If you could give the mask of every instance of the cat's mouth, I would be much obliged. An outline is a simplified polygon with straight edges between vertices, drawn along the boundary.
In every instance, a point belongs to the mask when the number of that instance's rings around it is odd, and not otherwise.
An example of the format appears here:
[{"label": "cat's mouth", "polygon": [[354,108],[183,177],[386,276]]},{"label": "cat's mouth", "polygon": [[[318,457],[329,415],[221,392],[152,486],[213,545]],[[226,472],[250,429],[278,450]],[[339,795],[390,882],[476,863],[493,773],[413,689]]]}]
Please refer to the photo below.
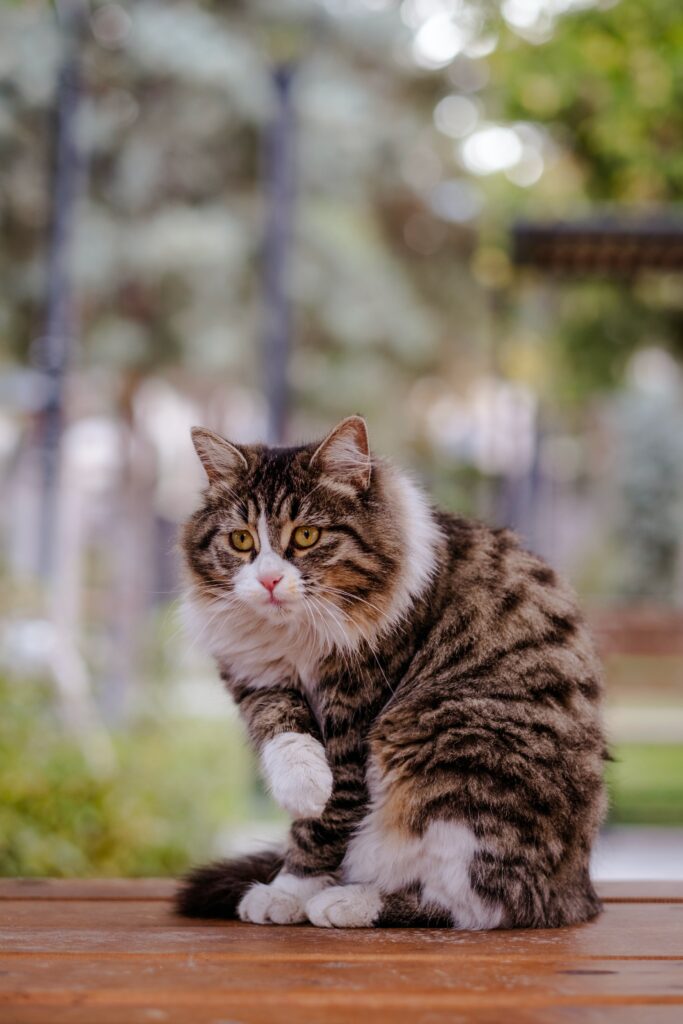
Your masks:
[{"label": "cat's mouth", "polygon": [[293,605],[297,602],[292,600],[291,596],[282,594],[270,593],[259,597],[255,603],[260,611],[265,612],[267,615],[276,613],[285,614],[291,612]]}]

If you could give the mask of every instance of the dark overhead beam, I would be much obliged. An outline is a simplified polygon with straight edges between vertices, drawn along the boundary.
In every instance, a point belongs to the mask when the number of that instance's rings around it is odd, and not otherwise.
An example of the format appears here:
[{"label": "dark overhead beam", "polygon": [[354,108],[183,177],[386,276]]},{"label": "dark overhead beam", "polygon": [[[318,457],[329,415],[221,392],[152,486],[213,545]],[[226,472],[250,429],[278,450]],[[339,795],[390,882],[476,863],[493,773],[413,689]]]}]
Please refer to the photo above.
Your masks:
[{"label": "dark overhead beam", "polygon": [[514,224],[512,231],[512,262],[521,267],[533,267],[546,273],[558,275],[630,277],[641,271],[678,272],[683,271],[683,218],[678,216],[662,217],[641,220],[598,217],[579,220],[538,223],[520,221]]}]

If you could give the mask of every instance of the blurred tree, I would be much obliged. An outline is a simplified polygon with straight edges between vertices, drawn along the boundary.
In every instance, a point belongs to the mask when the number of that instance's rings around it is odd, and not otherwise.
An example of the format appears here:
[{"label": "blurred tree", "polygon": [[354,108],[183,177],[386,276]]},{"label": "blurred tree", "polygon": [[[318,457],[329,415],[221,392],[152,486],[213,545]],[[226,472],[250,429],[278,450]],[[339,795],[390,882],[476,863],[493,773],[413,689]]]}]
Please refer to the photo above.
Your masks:
[{"label": "blurred tree", "polygon": [[[629,354],[644,337],[680,351],[683,301],[676,281],[644,281],[632,288],[575,285],[546,299],[540,320],[529,321],[506,254],[509,220],[520,213],[570,213],[597,199],[630,207],[678,199],[681,185],[681,116],[680,29],[677,0],[627,0],[611,5],[533,4],[339,2],[145,3],[93,3],[83,57],[87,99],[81,122],[81,141],[91,154],[90,194],[80,208],[75,265],[83,331],[80,367],[85,373],[106,367],[110,389],[97,402],[129,408],[146,376],[182,368],[184,386],[206,397],[227,383],[250,389],[257,402],[261,380],[261,267],[265,220],[261,160],[263,134],[275,107],[270,67],[294,36],[316,34],[304,51],[292,96],[299,120],[297,217],[288,262],[296,341],[289,368],[295,412],[293,436],[355,408],[368,414],[377,445],[397,454],[413,443],[425,470],[450,485],[427,412],[440,392],[462,393],[481,372],[511,373],[553,404],[581,406],[588,394],[618,384]],[[0,343],[6,360],[24,356],[39,331],[47,212],[45,124],[53,99],[61,43],[49,4],[5,7],[0,52],[5,70],[0,115],[0,153],[3,159]],[[265,45],[275,6],[287,39]]]},{"label": "blurred tree", "polygon": [[[553,15],[551,5],[496,5],[320,4],[310,1],[278,5],[291,32],[308,32],[312,14],[320,24],[293,93],[300,117],[298,226],[292,257],[292,289],[299,342],[292,373],[297,402],[326,418],[349,406],[371,409],[388,383],[404,396],[416,374],[439,372],[462,380],[469,359],[488,361],[488,291],[509,285],[504,233],[510,216],[525,209],[567,211],[595,199],[632,205],[678,199],[683,178],[680,146],[683,82],[677,58],[682,33],[676,0],[630,0]],[[275,104],[263,31],[273,13],[269,4],[94,4],[84,57],[89,98],[80,131],[93,159],[90,198],[81,210],[76,265],[84,323],[84,363],[128,370],[182,363],[200,373],[220,371],[253,386],[258,381],[259,283],[255,270],[260,258],[264,218],[260,178],[260,138]],[[60,43],[48,4],[4,10],[1,45],[6,71],[0,138],[6,173],[3,193],[4,267],[0,295],[6,351],[25,351],[37,329],[46,213],[44,123],[53,98]],[[555,332],[565,372],[576,373],[579,390],[611,383],[602,351],[573,347],[578,328],[559,317]],[[583,299],[587,322],[608,306],[615,321],[621,305],[626,328],[649,303],[640,291],[628,296],[606,289],[598,300]],[[651,312],[670,341],[679,327],[680,303]],[[388,438],[403,437],[399,415],[385,431]],[[518,135],[491,135],[490,127],[511,125]]]},{"label": "blurred tree", "polygon": [[637,206],[654,203],[680,202],[683,192],[683,155],[680,144],[683,133],[683,77],[680,58],[683,51],[683,21],[677,0],[623,0],[617,3],[588,5],[555,21],[550,40],[545,34],[532,46],[509,27],[492,57],[493,73],[492,100],[505,118],[528,120],[547,126],[578,172],[581,193],[593,200]]},{"label": "blurred tree", "polygon": [[[522,206],[538,215],[555,217],[583,211],[588,202],[598,202],[615,214],[625,217],[658,209],[669,203],[674,216],[683,198],[683,159],[679,142],[683,134],[683,78],[680,55],[683,50],[683,25],[677,0],[624,0],[618,3],[584,5],[553,21],[541,4],[525,19],[521,6],[510,0],[502,6],[500,42],[490,59],[492,77],[487,92],[488,110],[495,116],[536,125],[547,133],[546,147],[553,165],[522,200]],[[612,388],[621,382],[630,353],[653,340],[683,357],[683,286],[672,273],[657,280],[655,274],[638,282],[565,284],[555,303],[555,325],[549,336],[555,356],[555,394],[566,401],[579,403],[594,391]]]}]

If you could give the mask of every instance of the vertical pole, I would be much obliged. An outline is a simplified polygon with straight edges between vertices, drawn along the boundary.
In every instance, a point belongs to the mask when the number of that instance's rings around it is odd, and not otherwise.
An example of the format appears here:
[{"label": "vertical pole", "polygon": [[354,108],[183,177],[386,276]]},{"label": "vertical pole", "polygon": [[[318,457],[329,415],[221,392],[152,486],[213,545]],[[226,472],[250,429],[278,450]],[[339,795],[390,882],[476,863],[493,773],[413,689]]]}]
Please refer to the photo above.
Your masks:
[{"label": "vertical pole", "polygon": [[82,26],[82,6],[79,0],[57,4],[62,28],[64,55],[57,85],[53,165],[52,218],[48,254],[44,331],[35,348],[35,361],[44,378],[47,393],[38,424],[42,485],[39,549],[39,573],[48,581],[54,573],[55,527],[58,509],[59,456],[63,429],[65,377],[75,328],[70,261],[75,211],[81,168],[77,142],[76,125],[81,96],[80,49]]},{"label": "vertical pole", "polygon": [[267,443],[278,444],[284,440],[289,402],[288,368],[291,345],[291,317],[288,281],[288,266],[291,247],[292,224],[295,178],[295,115],[292,100],[292,87],[296,67],[292,64],[280,64],[274,68],[272,75],[277,110],[265,136],[265,182],[267,210],[264,244],[264,292],[265,320],[263,344],[263,375],[268,414],[267,427]]}]

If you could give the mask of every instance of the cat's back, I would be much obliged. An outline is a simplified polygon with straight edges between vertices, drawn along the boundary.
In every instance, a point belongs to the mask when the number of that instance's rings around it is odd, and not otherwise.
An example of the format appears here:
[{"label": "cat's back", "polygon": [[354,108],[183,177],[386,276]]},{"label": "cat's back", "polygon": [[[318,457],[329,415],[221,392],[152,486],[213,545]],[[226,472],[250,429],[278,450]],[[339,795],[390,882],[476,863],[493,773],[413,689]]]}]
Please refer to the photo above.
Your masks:
[{"label": "cat's back", "polygon": [[460,701],[471,697],[477,701],[494,695],[509,712],[515,702],[530,702],[529,713],[540,714],[542,705],[572,719],[599,722],[602,691],[602,671],[589,630],[570,583],[535,554],[527,550],[516,533],[447,513],[438,513],[443,545],[432,587],[416,617],[414,632],[421,638],[400,690],[417,702],[425,687],[437,689],[443,696],[457,694]]},{"label": "cat's back", "polygon": [[437,583],[438,605],[445,618],[451,615],[468,620],[476,619],[482,631],[493,631],[491,638],[499,641],[505,638],[521,640],[526,635],[541,635],[561,646],[584,649],[586,658],[595,659],[594,648],[574,590],[566,579],[539,556],[526,548],[518,535],[508,528],[493,528],[479,521],[447,513],[439,513],[439,521],[445,544],[446,557],[439,569]]},{"label": "cat's back", "polygon": [[539,556],[526,548],[518,534],[508,528],[496,528],[478,520],[439,510],[436,515],[445,544],[446,559],[441,566],[442,583],[448,583],[462,594],[464,586],[478,590],[478,600],[487,597],[496,601],[504,590],[509,610],[521,604],[530,589],[564,595],[566,600],[576,603],[574,594],[564,578]]}]

